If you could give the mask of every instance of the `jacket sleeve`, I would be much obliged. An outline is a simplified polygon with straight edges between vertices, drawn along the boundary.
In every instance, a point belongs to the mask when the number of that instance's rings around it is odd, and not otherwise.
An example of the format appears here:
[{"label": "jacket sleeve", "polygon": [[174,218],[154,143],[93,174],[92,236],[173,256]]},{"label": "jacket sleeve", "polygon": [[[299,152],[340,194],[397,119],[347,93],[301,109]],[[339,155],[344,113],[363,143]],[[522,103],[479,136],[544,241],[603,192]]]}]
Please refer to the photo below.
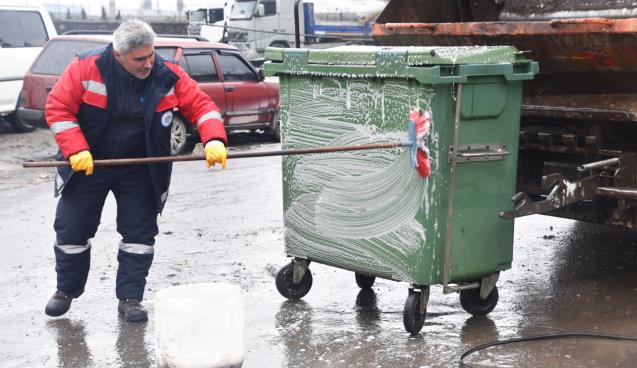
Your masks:
[{"label": "jacket sleeve", "polygon": [[218,140],[223,141],[227,146],[227,138],[221,114],[219,109],[209,96],[202,91],[196,81],[189,77],[179,66],[172,70],[178,75],[179,79],[175,86],[175,94],[178,99],[178,106],[182,114],[197,127],[201,140],[204,145],[211,140]]},{"label": "jacket sleeve", "polygon": [[61,152],[67,160],[72,155],[83,150],[89,150],[90,148],[83,134],[78,121],[77,116],[82,100],[84,88],[81,81],[79,59],[76,57],[63,73],[60,78],[54,86],[47,100],[45,111],[46,120],[49,127],[53,133]]}]

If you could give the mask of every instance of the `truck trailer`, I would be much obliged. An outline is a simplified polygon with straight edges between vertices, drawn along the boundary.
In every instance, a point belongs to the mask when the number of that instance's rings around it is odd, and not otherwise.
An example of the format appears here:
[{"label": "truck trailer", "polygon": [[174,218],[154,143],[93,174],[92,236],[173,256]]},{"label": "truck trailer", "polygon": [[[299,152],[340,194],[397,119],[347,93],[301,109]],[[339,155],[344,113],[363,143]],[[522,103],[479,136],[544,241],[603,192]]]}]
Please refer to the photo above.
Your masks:
[{"label": "truck trailer", "polygon": [[517,194],[513,196],[514,210],[499,212],[500,217],[512,218],[539,213],[597,223],[616,225],[632,229],[637,227],[637,80],[637,4],[630,0],[593,0],[589,1],[567,0],[391,0],[373,26],[373,38],[378,45],[409,46],[514,45],[527,57],[539,61],[540,73],[533,81],[525,83],[522,107],[517,181]]}]

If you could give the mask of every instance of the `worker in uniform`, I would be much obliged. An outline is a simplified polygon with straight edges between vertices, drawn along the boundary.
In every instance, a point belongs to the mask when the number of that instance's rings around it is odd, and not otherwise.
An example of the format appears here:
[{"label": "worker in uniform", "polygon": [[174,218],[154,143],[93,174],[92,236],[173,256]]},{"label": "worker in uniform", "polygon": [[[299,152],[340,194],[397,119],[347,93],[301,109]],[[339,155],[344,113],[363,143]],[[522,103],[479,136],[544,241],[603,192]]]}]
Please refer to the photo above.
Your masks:
[{"label": "worker in uniform", "polygon": [[119,244],[116,295],[119,300],[118,310],[129,323],[147,321],[147,312],[142,304],[146,280],[153,259],[155,238],[158,233],[157,218],[167,199],[172,163],[93,167],[93,159],[109,159],[169,156],[172,118],[175,109],[196,126],[205,148],[208,167],[220,164],[225,170],[227,155],[226,146],[227,140],[221,115],[217,106],[177,64],[162,57],[154,51],[155,34],[149,25],[139,20],[130,20],[123,23],[114,31],[112,44],[81,54],[75,58],[52,89],[46,105],[46,119],[60,150],[58,159],[68,159],[71,167],[60,168],[56,180],[56,195],[60,195],[54,225],[56,237],[54,245],[57,277],[57,289],[45,307],[45,314],[58,317],[68,311],[74,298],[78,298],[84,291],[90,266],[91,240],[96,233],[107,193],[112,192],[117,203],[117,230],[122,238]]}]

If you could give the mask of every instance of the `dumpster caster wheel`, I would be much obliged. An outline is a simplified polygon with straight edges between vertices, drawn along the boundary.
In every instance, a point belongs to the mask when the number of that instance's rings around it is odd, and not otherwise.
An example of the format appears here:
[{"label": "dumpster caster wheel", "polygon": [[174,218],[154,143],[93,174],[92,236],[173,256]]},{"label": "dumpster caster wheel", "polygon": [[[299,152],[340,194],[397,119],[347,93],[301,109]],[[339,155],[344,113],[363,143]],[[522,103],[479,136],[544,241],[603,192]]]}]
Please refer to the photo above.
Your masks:
[{"label": "dumpster caster wheel", "polygon": [[416,335],[420,332],[424,325],[425,319],[425,313],[422,313],[420,308],[421,302],[421,292],[419,291],[410,290],[408,297],[405,303],[403,314],[403,321],[405,329],[408,332],[412,335]]},{"label": "dumpster caster wheel", "polygon": [[465,311],[475,316],[489,314],[495,307],[499,298],[497,287],[494,287],[490,294],[488,296],[486,300],[480,300],[480,289],[472,289],[460,291],[460,301],[462,306]]},{"label": "dumpster caster wheel", "polygon": [[372,287],[375,281],[375,277],[374,276],[370,276],[358,273],[355,273],[355,277],[357,285],[362,289],[365,290],[370,290]]},{"label": "dumpster caster wheel", "polygon": [[280,294],[286,298],[292,300],[299,299],[306,295],[311,289],[313,281],[312,275],[309,269],[306,270],[302,278],[300,283],[295,285],[293,282],[294,265],[291,263],[278,270],[275,281],[276,287]]}]

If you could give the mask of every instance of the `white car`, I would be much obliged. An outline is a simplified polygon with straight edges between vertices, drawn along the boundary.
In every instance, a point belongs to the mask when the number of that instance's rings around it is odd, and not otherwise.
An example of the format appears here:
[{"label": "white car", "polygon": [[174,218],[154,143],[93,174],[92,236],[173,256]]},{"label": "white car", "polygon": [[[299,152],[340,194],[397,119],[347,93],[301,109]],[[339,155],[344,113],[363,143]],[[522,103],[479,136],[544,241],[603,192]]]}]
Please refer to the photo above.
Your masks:
[{"label": "white car", "polygon": [[[0,68],[0,116],[10,123],[17,132],[25,132],[32,131],[35,127],[18,119],[15,112],[24,77],[29,68],[42,49],[43,45],[52,37],[57,34],[53,23],[48,13],[44,8],[29,1],[17,2],[3,1],[0,5],[0,60],[2,60],[2,68]],[[10,3],[16,5],[4,5]]]}]

